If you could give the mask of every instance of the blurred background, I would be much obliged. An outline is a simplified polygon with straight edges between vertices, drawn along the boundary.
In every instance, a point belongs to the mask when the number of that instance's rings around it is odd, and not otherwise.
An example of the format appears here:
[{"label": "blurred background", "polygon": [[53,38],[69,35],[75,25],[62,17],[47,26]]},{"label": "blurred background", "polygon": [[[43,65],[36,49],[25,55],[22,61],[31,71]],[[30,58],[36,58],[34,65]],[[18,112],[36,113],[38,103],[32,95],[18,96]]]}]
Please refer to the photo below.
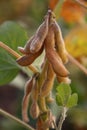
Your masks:
[{"label": "blurred background", "polygon": [[[5,22],[10,21],[14,21],[26,29],[27,32],[29,37],[32,35],[43,20],[46,13],[49,7],[53,10],[55,7],[55,12],[57,20],[62,30],[63,36],[65,41],[66,47],[69,53],[85,67],[87,68],[87,9],[86,9],[81,6],[76,2],[73,1],[75,0],[65,0],[59,15],[57,5],[58,0],[49,0],[51,1],[45,0],[0,0],[0,27]],[[63,125],[63,130],[87,130],[87,75],[86,75],[75,65],[69,62],[67,66],[66,66],[70,72],[70,77],[72,81],[71,85],[72,89],[73,92],[77,92],[79,97],[78,106],[69,110],[68,115]],[[22,100],[24,92],[24,85],[27,80],[28,80],[28,76],[22,71],[19,71],[18,75],[9,83],[7,84],[0,85],[0,107],[13,115],[19,117],[17,118],[21,118],[21,108]],[[20,130],[24,130],[26,129],[22,127],[18,124],[13,121],[6,118],[2,116],[0,116],[0,130],[17,130],[22,129]],[[50,105],[55,116],[57,113],[59,116],[60,108],[56,108],[56,105]],[[87,5],[87,0],[78,0],[83,3],[86,7]],[[36,122],[31,119],[30,124],[34,127],[35,127],[35,123]],[[57,84],[55,79],[54,87],[55,89],[56,84]],[[55,96],[55,92],[53,92],[53,96]]]}]

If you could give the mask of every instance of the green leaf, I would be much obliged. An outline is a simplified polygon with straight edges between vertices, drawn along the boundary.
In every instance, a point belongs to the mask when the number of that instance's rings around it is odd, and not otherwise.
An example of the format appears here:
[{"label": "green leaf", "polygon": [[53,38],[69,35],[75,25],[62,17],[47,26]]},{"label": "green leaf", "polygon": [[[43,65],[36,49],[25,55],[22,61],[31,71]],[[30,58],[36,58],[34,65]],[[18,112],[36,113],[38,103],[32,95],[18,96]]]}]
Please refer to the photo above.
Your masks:
[{"label": "green leaf", "polygon": [[[17,47],[20,46],[24,46],[27,40],[27,34],[25,30],[20,26],[17,23],[13,22],[6,22],[0,26],[0,41],[4,42],[6,45],[10,46],[13,50],[17,51]],[[10,54],[6,51],[4,49],[0,48],[0,85],[6,84],[10,82],[18,73],[19,71],[19,67],[16,62],[16,59]]]},{"label": "green leaf", "polygon": [[61,97],[58,93],[56,96],[56,104],[57,102],[58,106],[62,106],[63,104],[63,102]]},{"label": "green leaf", "polygon": [[18,74],[19,70],[19,69],[15,61],[16,60],[12,58],[9,54],[4,52],[4,53],[3,55],[0,51],[0,85],[2,85],[8,83],[13,79],[14,79],[17,74]]},{"label": "green leaf", "polygon": [[78,101],[78,95],[75,93],[71,95],[67,103],[67,107],[70,108],[76,106]]},{"label": "green leaf", "polygon": [[[71,89],[70,86],[68,84],[61,83],[57,88],[56,90],[57,90],[58,98],[61,98],[61,100],[60,100],[60,104],[62,104],[64,106],[67,104],[67,102],[70,96],[71,96]],[[59,99],[58,99],[59,100]],[[58,102],[59,102],[59,101]]]},{"label": "green leaf", "polygon": [[17,50],[18,46],[24,46],[28,38],[26,31],[23,29],[25,28],[23,28],[18,24],[17,23],[8,21],[8,22],[3,23],[0,27],[0,41],[4,42],[4,43],[13,49],[13,50],[18,51],[18,48]]}]

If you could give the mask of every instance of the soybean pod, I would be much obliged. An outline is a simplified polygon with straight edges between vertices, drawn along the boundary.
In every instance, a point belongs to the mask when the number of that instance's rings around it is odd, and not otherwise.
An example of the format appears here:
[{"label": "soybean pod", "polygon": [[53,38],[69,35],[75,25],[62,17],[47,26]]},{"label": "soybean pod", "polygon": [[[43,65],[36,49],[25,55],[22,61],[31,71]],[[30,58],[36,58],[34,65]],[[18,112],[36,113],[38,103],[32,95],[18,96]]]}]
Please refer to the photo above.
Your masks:
[{"label": "soybean pod", "polygon": [[48,96],[53,86],[55,75],[54,71],[53,70],[52,65],[49,63],[48,62],[47,74],[46,78],[41,88],[41,90],[40,95],[44,97]]},{"label": "soybean pod", "polygon": [[25,86],[25,92],[22,103],[22,115],[23,121],[28,122],[29,120],[27,111],[28,109],[29,100],[31,91],[33,86],[34,80],[34,78],[32,76],[27,82]]},{"label": "soybean pod", "polygon": [[43,48],[40,48],[42,49],[38,52],[34,54],[31,53],[27,55],[24,55],[16,60],[19,65],[23,66],[27,66],[33,63],[36,58],[43,52]]},{"label": "soybean pod", "polygon": [[64,77],[68,76],[69,72],[68,71],[63,64],[61,60],[61,59],[56,51],[55,46],[55,37],[54,32],[51,26],[49,29],[49,32],[46,38],[44,43],[45,47],[46,55],[48,59],[48,60],[51,64],[55,73],[60,76],[63,77]]},{"label": "soybean pod", "polygon": [[68,60],[67,53],[65,46],[65,45],[62,34],[61,30],[58,24],[54,18],[52,25],[54,31],[55,37],[55,44],[57,51],[63,62],[63,63],[67,63]]}]

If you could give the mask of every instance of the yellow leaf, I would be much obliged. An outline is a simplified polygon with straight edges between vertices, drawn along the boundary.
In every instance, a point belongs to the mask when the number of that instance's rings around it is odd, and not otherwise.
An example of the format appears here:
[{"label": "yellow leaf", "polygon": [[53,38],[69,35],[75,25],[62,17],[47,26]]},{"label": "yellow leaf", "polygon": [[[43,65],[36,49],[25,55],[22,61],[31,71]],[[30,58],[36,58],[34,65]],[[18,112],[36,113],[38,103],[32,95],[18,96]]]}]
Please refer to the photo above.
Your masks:
[{"label": "yellow leaf", "polygon": [[87,24],[83,25],[81,25],[77,27],[76,27],[72,30],[71,31],[65,38],[65,41],[66,47],[69,53],[76,58],[78,58],[82,56],[87,56]]}]

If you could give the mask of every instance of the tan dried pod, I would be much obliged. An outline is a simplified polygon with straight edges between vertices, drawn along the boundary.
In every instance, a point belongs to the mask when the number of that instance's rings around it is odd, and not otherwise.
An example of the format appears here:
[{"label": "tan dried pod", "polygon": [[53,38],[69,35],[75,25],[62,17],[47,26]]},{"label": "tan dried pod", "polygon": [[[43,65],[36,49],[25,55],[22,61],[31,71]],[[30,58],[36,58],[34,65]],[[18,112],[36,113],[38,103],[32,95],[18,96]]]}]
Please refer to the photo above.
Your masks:
[{"label": "tan dried pod", "polygon": [[51,16],[52,14],[51,10],[48,10],[46,17],[45,15],[45,20],[44,21],[39,27],[36,32],[34,36],[33,36],[29,39],[23,49],[23,47],[18,47],[18,49],[21,53],[26,54],[30,54],[31,52],[34,53],[38,52],[41,48],[43,46],[43,42],[48,32],[48,28],[49,24],[48,26],[50,14]]},{"label": "tan dried pod", "polygon": [[49,63],[48,62],[47,74],[46,78],[41,88],[41,90],[40,95],[43,97],[49,96],[48,95],[50,92],[53,86],[55,75],[54,71],[53,70],[52,65]]},{"label": "tan dried pod", "polygon": [[39,117],[37,121],[37,127],[36,125],[37,130],[49,130],[49,128],[52,124],[53,120],[53,117],[50,111],[45,111],[47,112],[42,113]]},{"label": "tan dried pod", "polygon": [[57,75],[57,79],[59,83],[64,82],[62,83],[70,84],[71,82],[71,80],[67,77],[61,77]]},{"label": "tan dried pod", "polygon": [[39,51],[43,45],[43,43],[47,35],[48,31],[49,22],[49,18],[51,11],[48,11],[47,15],[45,16],[45,20],[44,21],[39,27],[36,32],[34,36],[34,38],[31,43],[30,45],[30,49],[31,53],[35,53]]},{"label": "tan dried pod", "polygon": [[28,122],[29,120],[27,112],[28,108],[29,100],[31,90],[33,86],[34,80],[34,78],[32,76],[27,82],[25,86],[25,92],[22,103],[22,115],[23,121]]},{"label": "tan dried pod", "polygon": [[36,130],[49,130],[49,124],[48,123],[50,122],[46,121],[48,122],[44,122],[40,117],[37,122]]},{"label": "tan dried pod", "polygon": [[43,122],[41,118],[39,117],[37,121],[36,128],[36,130],[43,130],[43,126],[42,128],[43,125]]},{"label": "tan dried pod", "polygon": [[52,26],[55,34],[55,43],[56,47],[55,45],[57,51],[63,62],[63,63],[67,63],[68,60],[67,53],[65,46],[64,40],[63,39],[61,30],[55,19],[54,19],[51,26]]},{"label": "tan dried pod", "polygon": [[29,55],[25,55],[21,57],[16,60],[19,65],[23,66],[27,66],[33,63],[35,59],[39,56],[40,56],[40,55],[43,51],[43,46],[40,51],[34,54],[30,53]]},{"label": "tan dried pod", "polygon": [[52,118],[49,114],[48,116],[48,118],[43,124],[43,130],[46,130],[48,127],[48,130],[50,126],[52,128],[53,119]]},{"label": "tan dried pod", "polygon": [[39,107],[36,101],[33,101],[30,107],[30,114],[34,120],[35,119],[38,118],[40,112]]},{"label": "tan dried pod", "polygon": [[31,54],[30,49],[30,45],[32,41],[34,38],[34,36],[32,36],[27,42],[25,46],[24,45],[24,49],[23,47],[18,47],[18,50],[23,54]]},{"label": "tan dried pod", "polygon": [[59,56],[55,49],[55,43],[54,32],[52,26],[49,28],[49,30],[48,34],[44,42],[45,47],[46,55],[53,68],[54,72],[58,75],[62,77],[64,77],[68,76],[69,72],[68,71],[63,64],[60,57]]},{"label": "tan dried pod", "polygon": [[46,101],[47,103],[51,103],[54,102],[54,99],[52,98],[51,91],[47,97],[46,96]]},{"label": "tan dried pod", "polygon": [[40,110],[42,113],[47,111],[46,101],[45,97],[39,96],[38,101]]},{"label": "tan dried pod", "polygon": [[38,86],[38,82],[39,81],[35,80],[35,83],[32,89],[31,94],[32,101],[37,102],[38,101],[39,91]]},{"label": "tan dried pod", "polygon": [[38,78],[38,80],[39,92],[40,94],[41,87],[44,82],[44,80],[47,75],[48,62],[47,59],[45,59],[43,65],[41,65],[41,72]]}]

